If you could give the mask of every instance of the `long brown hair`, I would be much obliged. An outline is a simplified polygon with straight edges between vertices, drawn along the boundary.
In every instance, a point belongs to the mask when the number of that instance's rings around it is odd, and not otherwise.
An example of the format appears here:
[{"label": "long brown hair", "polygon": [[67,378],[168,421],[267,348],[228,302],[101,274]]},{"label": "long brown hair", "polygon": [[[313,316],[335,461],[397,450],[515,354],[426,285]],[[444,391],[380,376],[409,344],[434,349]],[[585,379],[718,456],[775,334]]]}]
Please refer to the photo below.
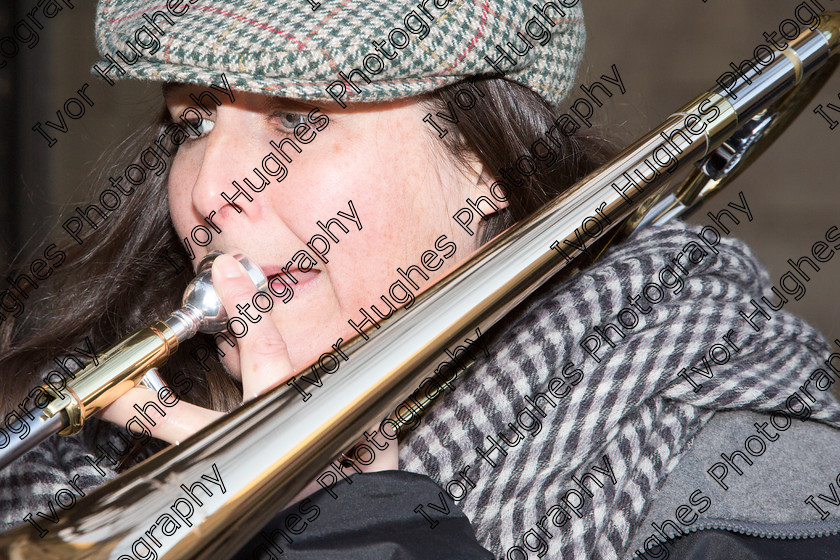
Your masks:
[{"label": "long brown hair", "polygon": [[[150,173],[146,181],[80,245],[72,241],[58,248],[66,253],[66,260],[45,283],[23,300],[25,311],[18,319],[10,317],[0,325],[0,361],[4,370],[0,393],[4,411],[16,406],[31,389],[39,385],[46,369],[89,337],[99,352],[131,331],[165,315],[179,306],[181,295],[193,272],[170,220],[166,185],[168,172],[158,177]],[[474,82],[486,95],[468,111],[462,111],[453,132],[443,139],[444,151],[461,160],[474,153],[491,174],[511,165],[520,155],[527,154],[532,142],[552,126],[556,117],[551,108],[538,96],[526,88],[499,78],[484,78]],[[579,133],[563,139],[555,148],[559,156],[551,167],[542,166],[509,194],[508,207],[487,218],[482,229],[482,242],[534,211],[605,161],[615,151],[607,142]],[[230,410],[241,401],[241,388],[216,359],[207,360],[203,368],[189,353],[214,345],[211,337],[201,334],[188,342],[160,372],[169,383],[180,369],[193,383],[187,401],[218,410]],[[139,152],[154,142],[171,122],[165,110],[153,124],[140,131],[118,149],[124,153],[135,154],[132,163],[139,163]],[[429,93],[422,101],[433,111],[445,111],[464,82]],[[164,252],[185,270],[178,273],[163,257]],[[103,171],[93,185],[107,185],[108,171]],[[27,271],[23,268],[10,270],[10,275]]]},{"label": "long brown hair", "polygon": [[[479,240],[484,243],[511,225],[529,215],[557,196],[578,180],[610,159],[617,151],[616,146],[596,133],[578,133],[567,135],[558,131],[555,122],[557,114],[542,98],[526,87],[500,78],[487,77],[471,80],[471,88],[482,92],[484,96],[469,109],[458,111],[455,134],[446,134],[442,140],[449,153],[466,164],[470,157],[477,156],[492,176],[501,180],[501,169],[514,167],[514,162],[521,157],[530,155],[534,142],[540,139],[557,155],[554,161],[536,167],[532,175],[519,174],[520,185],[511,188],[506,208],[485,218]],[[438,90],[428,96],[427,105],[435,112],[453,113],[456,109],[458,92],[468,88],[464,81]],[[553,128],[553,134],[546,134]]]}]

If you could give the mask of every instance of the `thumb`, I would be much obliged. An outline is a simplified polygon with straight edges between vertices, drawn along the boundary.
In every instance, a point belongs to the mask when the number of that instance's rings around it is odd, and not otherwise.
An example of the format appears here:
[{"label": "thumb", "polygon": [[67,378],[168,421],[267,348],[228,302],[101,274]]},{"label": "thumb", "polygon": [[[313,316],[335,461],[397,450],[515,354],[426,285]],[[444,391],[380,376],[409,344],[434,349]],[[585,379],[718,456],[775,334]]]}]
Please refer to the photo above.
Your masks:
[{"label": "thumb", "polygon": [[176,445],[223,415],[223,413],[204,408],[180,400],[173,406],[162,406],[155,391],[139,387],[130,390],[100,412],[99,417],[105,420],[126,428],[134,434],[137,434],[126,425],[134,416],[149,430],[152,436]]}]

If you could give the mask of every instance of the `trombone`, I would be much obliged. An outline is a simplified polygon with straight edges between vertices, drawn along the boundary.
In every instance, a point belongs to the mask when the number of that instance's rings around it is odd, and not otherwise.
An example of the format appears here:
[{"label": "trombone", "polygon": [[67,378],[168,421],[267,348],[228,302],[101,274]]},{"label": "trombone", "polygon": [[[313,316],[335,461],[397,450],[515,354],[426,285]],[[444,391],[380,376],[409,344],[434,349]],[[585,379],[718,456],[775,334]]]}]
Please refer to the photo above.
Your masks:
[{"label": "trombone", "polygon": [[[590,258],[607,244],[649,224],[657,224],[690,211],[724,187],[774,140],[806,105],[840,62],[840,13],[823,14],[818,28],[805,31],[757,74],[724,89],[718,86],[697,97],[600,169],[581,180],[535,214],[503,232],[450,273],[418,295],[412,312],[398,311],[365,341],[359,335],[342,347],[348,358],[339,375],[324,380],[307,401],[285,386],[277,387],[211,424],[180,444],[170,447],[93,492],[79,502],[70,515],[41,539],[26,525],[0,535],[0,556],[15,560],[32,558],[94,560],[133,558],[133,546],[166,510],[185,485],[213,471],[224,479],[225,491],[209,496],[187,522],[160,540],[153,550],[162,559],[214,559],[232,556],[327,464],[356,441],[365,429],[394,409],[437,364],[440,352],[480,328],[485,331],[547,280],[583,255]],[[54,417],[60,416],[65,430],[77,429],[83,419],[136,385],[150,368],[161,364],[177,347],[176,329],[198,329],[202,320],[194,309],[152,326],[156,334],[127,339],[106,352],[97,368],[87,368],[76,377],[87,379],[103,368],[116,378],[85,382],[87,389],[49,407]],[[667,183],[670,176],[694,163],[685,181],[675,187]],[[690,130],[700,120],[706,125],[698,134]],[[661,161],[667,152],[673,160]]]}]

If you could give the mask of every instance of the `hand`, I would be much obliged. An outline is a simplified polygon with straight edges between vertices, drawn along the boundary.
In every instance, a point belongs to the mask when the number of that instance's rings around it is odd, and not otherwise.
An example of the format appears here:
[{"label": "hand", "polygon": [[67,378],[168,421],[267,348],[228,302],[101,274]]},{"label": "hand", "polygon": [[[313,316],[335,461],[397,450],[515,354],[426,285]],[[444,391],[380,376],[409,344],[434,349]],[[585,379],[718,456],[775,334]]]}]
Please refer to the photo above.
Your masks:
[{"label": "hand", "polygon": [[[263,315],[264,319],[254,323],[248,322],[248,331],[245,336],[237,339],[244,403],[290,379],[294,373],[283,338],[269,315]],[[225,414],[220,412],[200,407],[180,400],[174,407],[164,409],[166,415],[162,417],[149,406],[147,412],[157,425],[149,427],[153,436],[167,442],[177,444]],[[231,255],[221,255],[215,259],[212,269],[213,284],[226,310],[235,310],[237,305],[249,303],[256,289],[244,268]],[[159,402],[154,391],[139,387],[129,391],[101,412],[99,417],[123,427],[137,413],[133,405],[140,407],[149,402]],[[366,472],[397,468],[397,445],[395,441],[387,449],[377,453],[376,460],[370,465],[359,467]],[[308,493],[318,487],[310,484]],[[303,491],[296,499],[304,496]]]},{"label": "hand", "polygon": [[[256,323],[249,323],[247,335],[238,339],[238,352],[243,390],[243,402],[250,400],[291,377],[293,372],[283,338],[269,317]],[[148,409],[156,425],[150,428],[154,437],[177,444],[224,414],[181,401],[176,406],[165,410],[166,416],[160,417],[152,408]],[[255,289],[245,269],[231,255],[220,255],[213,263],[212,272],[213,284],[226,310],[235,310],[237,304],[249,303]],[[135,404],[142,407],[147,402],[157,402],[157,397],[153,391],[143,388],[134,388],[102,411],[101,418],[123,426],[136,413]]]}]

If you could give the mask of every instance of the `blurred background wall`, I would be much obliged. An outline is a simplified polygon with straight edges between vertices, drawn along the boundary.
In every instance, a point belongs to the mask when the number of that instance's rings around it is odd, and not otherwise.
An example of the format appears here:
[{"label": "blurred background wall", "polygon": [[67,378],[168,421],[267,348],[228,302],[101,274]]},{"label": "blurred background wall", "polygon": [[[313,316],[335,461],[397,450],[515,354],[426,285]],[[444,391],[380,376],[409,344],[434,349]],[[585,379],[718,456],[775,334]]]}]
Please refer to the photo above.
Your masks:
[{"label": "blurred background wall", "polygon": [[[112,158],[108,153],[139,123],[151,118],[160,107],[159,86],[128,81],[109,86],[88,72],[96,56],[93,37],[94,0],[72,0],[73,10],[66,7],[39,30],[39,43],[31,49],[23,45],[5,68],[0,68],[0,195],[0,259],[35,250],[60,226],[63,204],[85,202],[87,195],[106,186],[92,183],[91,170]],[[623,147],[710,86],[728,66],[752,55],[753,48],[764,41],[763,32],[777,30],[782,19],[792,18],[798,2],[782,0],[742,1],[708,0],[611,2],[583,0],[588,30],[588,52],[578,83],[591,83],[616,63],[628,92],[609,100],[596,119],[604,133]],[[840,195],[838,191],[840,127],[832,132],[824,120],[810,111],[818,102],[839,104],[840,78],[839,72],[783,137],[707,209],[719,209],[743,191],[754,213],[754,222],[738,226],[734,233],[747,242],[770,270],[773,281],[789,268],[785,260],[810,254],[811,245],[833,224],[840,226]],[[836,278],[840,269],[840,255],[811,278],[805,297],[791,307],[822,329],[829,339],[840,337]],[[67,119],[68,133],[50,132],[59,140],[51,149],[44,138],[31,130],[35,122],[56,121],[56,111],[85,83],[90,84],[86,92],[94,103],[79,120]],[[37,5],[37,0],[5,0],[0,6],[0,38],[9,36],[13,25]],[[709,223],[704,212],[691,221]],[[822,0],[827,9],[836,8],[831,1]]]}]

